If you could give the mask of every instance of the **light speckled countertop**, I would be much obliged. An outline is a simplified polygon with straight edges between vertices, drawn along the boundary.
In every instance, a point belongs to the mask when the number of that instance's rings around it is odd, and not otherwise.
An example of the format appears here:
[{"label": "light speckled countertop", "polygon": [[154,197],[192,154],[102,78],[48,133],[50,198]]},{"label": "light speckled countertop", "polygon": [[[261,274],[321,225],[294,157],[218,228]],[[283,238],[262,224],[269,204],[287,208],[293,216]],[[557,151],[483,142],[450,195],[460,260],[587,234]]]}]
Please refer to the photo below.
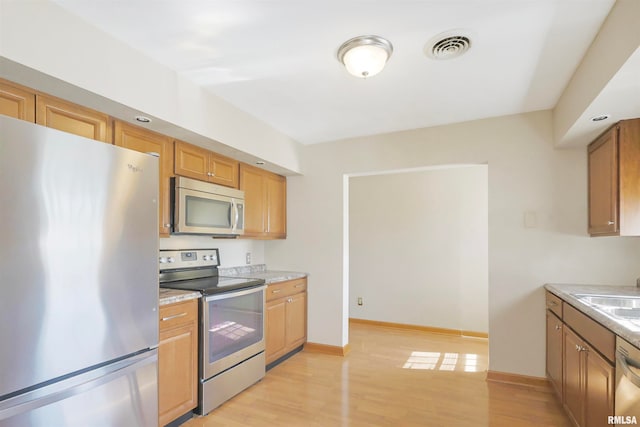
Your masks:
[{"label": "light speckled countertop", "polygon": [[288,271],[268,270],[264,264],[253,265],[227,268],[219,268],[219,275],[229,277],[252,278],[265,280],[266,284],[270,284],[307,277],[307,273]]},{"label": "light speckled countertop", "polygon": [[187,300],[200,298],[201,294],[199,293],[201,292],[180,290],[176,289],[160,288],[159,291],[159,305],[161,306]]},{"label": "light speckled countertop", "polygon": [[593,295],[606,295],[622,297],[640,297],[640,288],[632,286],[609,286],[587,285],[555,284],[546,284],[544,288],[564,300],[571,305],[604,326],[636,347],[640,348],[640,326],[629,321],[619,320],[614,320],[593,307],[580,300],[576,295],[592,294]]},{"label": "light speckled countertop", "polygon": [[263,272],[252,273],[248,276],[238,276],[241,277],[247,277],[265,280],[266,284],[270,284],[307,277],[307,274],[298,272],[268,270]]},{"label": "light speckled countertop", "polygon": [[[278,283],[284,281],[292,280],[307,277],[307,273],[289,271],[267,270],[265,264],[226,268],[219,268],[219,276],[258,279],[264,279],[266,284]],[[198,292],[163,288],[160,288],[159,297],[159,305],[165,305],[186,300],[200,298],[201,294]]]}]

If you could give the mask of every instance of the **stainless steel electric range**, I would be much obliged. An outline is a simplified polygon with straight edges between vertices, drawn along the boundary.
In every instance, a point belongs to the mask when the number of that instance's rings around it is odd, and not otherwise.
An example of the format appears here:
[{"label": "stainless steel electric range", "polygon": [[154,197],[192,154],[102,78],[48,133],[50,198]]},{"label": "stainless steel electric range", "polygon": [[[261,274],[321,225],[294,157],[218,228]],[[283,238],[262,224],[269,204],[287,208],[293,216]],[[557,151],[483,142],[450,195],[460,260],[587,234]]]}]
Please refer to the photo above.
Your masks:
[{"label": "stainless steel electric range", "polygon": [[199,316],[199,404],[195,412],[203,416],[235,395],[263,378],[265,374],[265,339],[264,332],[265,310],[265,281],[261,279],[218,276],[218,268],[220,261],[218,249],[195,249],[191,250],[161,250],[159,258],[160,272],[160,287],[196,291],[201,292]]}]

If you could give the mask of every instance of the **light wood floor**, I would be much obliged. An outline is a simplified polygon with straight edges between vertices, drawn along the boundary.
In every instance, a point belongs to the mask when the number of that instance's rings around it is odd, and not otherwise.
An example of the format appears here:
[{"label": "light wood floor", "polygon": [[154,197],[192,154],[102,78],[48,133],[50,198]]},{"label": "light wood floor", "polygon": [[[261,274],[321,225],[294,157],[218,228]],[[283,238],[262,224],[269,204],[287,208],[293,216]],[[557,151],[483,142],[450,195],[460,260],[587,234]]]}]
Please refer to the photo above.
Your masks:
[{"label": "light wood floor", "polygon": [[571,427],[552,392],[486,381],[488,347],[487,339],[457,337],[352,323],[350,330],[351,353],[347,357],[301,352],[269,371],[263,380],[221,406],[205,417],[194,418],[182,426],[186,427],[309,426],[403,426],[478,426],[505,427],[534,426]]}]

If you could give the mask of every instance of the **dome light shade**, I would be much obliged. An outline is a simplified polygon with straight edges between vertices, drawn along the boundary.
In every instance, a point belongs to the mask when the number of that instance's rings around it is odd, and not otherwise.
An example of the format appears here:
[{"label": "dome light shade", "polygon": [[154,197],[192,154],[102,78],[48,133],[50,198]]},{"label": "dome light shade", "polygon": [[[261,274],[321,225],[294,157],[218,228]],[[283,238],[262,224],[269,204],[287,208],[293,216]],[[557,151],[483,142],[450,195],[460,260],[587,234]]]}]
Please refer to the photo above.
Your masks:
[{"label": "dome light shade", "polygon": [[369,36],[360,36],[351,39],[342,44],[338,51],[338,59],[346,68],[349,73],[360,78],[365,78],[373,76],[381,72],[393,51],[393,47],[389,41],[378,36],[371,35]]}]

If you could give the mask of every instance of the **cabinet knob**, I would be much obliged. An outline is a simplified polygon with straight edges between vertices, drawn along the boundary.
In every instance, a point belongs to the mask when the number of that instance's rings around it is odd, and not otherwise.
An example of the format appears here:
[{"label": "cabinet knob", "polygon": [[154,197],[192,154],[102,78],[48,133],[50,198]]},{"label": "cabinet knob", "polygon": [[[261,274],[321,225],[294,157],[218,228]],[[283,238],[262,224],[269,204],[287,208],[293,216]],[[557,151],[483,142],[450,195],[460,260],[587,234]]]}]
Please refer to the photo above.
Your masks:
[{"label": "cabinet knob", "polygon": [[561,328],[561,326],[559,325],[555,325],[555,329],[558,330],[562,329]]},{"label": "cabinet knob", "polygon": [[287,301],[287,302],[291,303],[293,301],[292,298],[288,298]]},{"label": "cabinet knob", "polygon": [[581,348],[580,345],[576,344],[575,346],[575,350],[578,351],[580,351]]}]

